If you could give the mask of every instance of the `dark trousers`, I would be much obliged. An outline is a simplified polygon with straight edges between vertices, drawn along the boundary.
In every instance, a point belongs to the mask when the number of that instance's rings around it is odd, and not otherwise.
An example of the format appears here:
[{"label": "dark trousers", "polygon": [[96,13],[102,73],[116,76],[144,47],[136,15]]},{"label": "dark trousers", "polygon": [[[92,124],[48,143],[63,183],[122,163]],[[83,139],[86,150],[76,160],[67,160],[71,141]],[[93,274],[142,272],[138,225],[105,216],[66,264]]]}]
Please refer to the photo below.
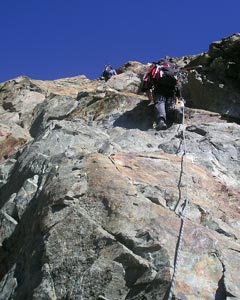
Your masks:
[{"label": "dark trousers", "polygon": [[155,94],[153,95],[154,99],[154,106],[155,120],[157,125],[162,118],[166,123],[171,124],[174,122],[179,123],[183,122],[182,121],[183,111],[183,107],[178,107],[176,108],[175,104],[176,101],[174,97],[171,97],[167,98],[162,95]]}]

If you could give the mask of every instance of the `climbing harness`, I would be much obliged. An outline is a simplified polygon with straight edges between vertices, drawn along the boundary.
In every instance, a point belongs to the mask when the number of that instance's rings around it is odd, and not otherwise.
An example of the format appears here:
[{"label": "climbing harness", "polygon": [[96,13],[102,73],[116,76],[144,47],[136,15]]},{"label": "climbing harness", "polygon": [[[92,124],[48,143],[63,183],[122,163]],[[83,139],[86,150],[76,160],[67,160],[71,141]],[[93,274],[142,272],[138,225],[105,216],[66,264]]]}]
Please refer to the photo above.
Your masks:
[{"label": "climbing harness", "polygon": [[177,241],[174,259],[174,266],[173,273],[169,289],[168,300],[172,300],[172,298],[175,286],[178,268],[178,266],[180,255],[182,241],[184,230],[185,222],[185,218],[186,212],[188,208],[189,203],[188,196],[188,174],[187,155],[187,151],[185,135],[184,114],[184,108],[183,106],[183,111],[182,130],[183,145],[184,149],[183,156],[185,156],[185,164],[186,184],[186,197],[184,201],[181,206],[181,211],[177,212],[179,206],[177,204],[175,208],[175,213],[177,213],[181,219],[181,224],[179,232],[178,240]]}]

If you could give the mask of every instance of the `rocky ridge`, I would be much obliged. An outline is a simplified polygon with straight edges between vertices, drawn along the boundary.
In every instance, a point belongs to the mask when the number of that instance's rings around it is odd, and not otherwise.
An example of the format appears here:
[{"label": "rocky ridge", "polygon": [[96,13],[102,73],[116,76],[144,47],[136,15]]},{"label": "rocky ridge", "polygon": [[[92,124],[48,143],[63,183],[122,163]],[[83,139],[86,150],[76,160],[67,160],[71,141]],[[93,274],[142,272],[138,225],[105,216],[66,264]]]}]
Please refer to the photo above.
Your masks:
[{"label": "rocky ridge", "polygon": [[118,300],[167,299],[173,272],[176,247],[182,222],[181,209],[187,198],[189,203],[185,219],[174,292],[174,300],[217,300],[240,299],[239,273],[240,269],[240,183],[240,133],[239,129],[240,109],[240,34],[235,34],[211,44],[207,53],[174,59],[180,66],[190,67],[182,88],[186,103],[184,125],[174,125],[164,132],[155,132],[153,121],[153,106],[141,92],[142,77],[148,66],[137,62],[129,62],[118,69],[122,72],[107,82],[87,79],[84,75],[50,81],[44,81],[21,77],[0,84],[0,209],[0,300],[71,300]]}]

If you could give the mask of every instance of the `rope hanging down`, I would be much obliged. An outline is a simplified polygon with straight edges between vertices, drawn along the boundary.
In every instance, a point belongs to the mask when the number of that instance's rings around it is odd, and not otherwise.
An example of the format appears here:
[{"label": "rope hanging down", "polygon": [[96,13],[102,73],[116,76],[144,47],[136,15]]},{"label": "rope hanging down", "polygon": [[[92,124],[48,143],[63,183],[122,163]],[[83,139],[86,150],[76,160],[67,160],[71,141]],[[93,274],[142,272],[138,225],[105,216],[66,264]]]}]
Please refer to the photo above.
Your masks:
[{"label": "rope hanging down", "polygon": [[[182,130],[182,134],[184,151],[183,156],[185,156],[185,164],[186,184],[186,197],[182,205],[181,206],[181,211],[178,213],[181,219],[181,224],[179,232],[179,234],[176,246],[174,261],[174,268],[171,283],[169,289],[169,291],[168,300],[172,300],[172,298],[175,286],[178,268],[178,266],[182,241],[184,231],[185,221],[185,217],[187,209],[189,204],[188,195],[188,174],[187,155],[187,151],[185,135],[184,114],[184,106],[183,109],[183,113]],[[178,204],[175,208],[175,212],[177,213],[176,211],[178,207]]]}]

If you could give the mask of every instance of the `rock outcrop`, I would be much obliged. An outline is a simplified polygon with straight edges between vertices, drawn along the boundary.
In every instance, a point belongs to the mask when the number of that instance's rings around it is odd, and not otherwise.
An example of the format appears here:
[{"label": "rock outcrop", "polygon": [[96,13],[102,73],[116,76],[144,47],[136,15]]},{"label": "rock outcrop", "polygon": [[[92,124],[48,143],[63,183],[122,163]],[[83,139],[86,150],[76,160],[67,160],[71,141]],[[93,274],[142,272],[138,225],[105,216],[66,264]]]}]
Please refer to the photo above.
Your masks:
[{"label": "rock outcrop", "polygon": [[[129,62],[120,68],[121,73],[108,81],[90,80],[84,76],[48,81],[33,80],[24,76],[0,84],[0,160],[0,300],[80,300],[139,300],[168,299],[170,286],[173,282],[173,295],[176,300],[214,300],[240,299],[240,221],[240,129],[239,125],[240,93],[237,83],[239,79],[239,33],[210,45],[208,53],[196,56],[174,59],[182,66],[192,67],[201,64],[202,68],[189,71],[182,90],[186,101],[184,124],[175,124],[165,131],[155,132],[153,121],[153,106],[141,92],[141,81],[147,66],[137,62]],[[184,219],[181,214],[185,203],[188,203]],[[172,281],[173,271],[177,266],[176,281]],[[176,252],[178,257],[176,266]]]},{"label": "rock outcrop", "polygon": [[189,66],[197,66],[201,64],[202,68],[198,68],[189,72],[189,77],[187,91],[188,89],[188,96],[191,100],[191,106],[218,112],[224,117],[239,121],[240,111],[240,32],[229,37],[213,43],[209,46],[209,50],[207,53],[203,53],[192,58]]}]

